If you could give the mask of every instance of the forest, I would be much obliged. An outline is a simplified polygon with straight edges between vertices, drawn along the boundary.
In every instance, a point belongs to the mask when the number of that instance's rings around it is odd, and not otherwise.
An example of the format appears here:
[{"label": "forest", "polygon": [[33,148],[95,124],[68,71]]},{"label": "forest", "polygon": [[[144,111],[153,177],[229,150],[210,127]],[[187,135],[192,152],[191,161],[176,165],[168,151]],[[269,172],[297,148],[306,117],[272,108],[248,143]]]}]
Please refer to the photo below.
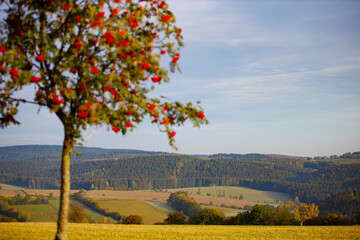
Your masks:
[{"label": "forest", "polygon": [[[275,191],[291,194],[294,198],[298,197],[303,203],[317,203],[322,212],[354,215],[359,211],[360,163],[357,152],[350,154],[352,158],[340,158],[335,162],[333,158],[319,160],[277,155],[251,154],[242,155],[238,154],[220,154],[209,156],[196,157],[188,155],[159,152],[149,152],[137,150],[123,150],[79,147],[75,149],[81,156],[73,154],[72,158],[71,173],[72,189],[91,189],[124,190],[159,189],[191,187],[220,186],[237,186],[248,187],[260,190]],[[6,147],[0,148],[0,182],[30,188],[55,189],[59,187],[60,174],[59,169],[61,148],[57,146],[38,146],[14,147]],[[344,192],[350,193],[351,198],[341,198]],[[350,163],[344,161],[352,159]],[[346,201],[350,203],[344,205]]]}]

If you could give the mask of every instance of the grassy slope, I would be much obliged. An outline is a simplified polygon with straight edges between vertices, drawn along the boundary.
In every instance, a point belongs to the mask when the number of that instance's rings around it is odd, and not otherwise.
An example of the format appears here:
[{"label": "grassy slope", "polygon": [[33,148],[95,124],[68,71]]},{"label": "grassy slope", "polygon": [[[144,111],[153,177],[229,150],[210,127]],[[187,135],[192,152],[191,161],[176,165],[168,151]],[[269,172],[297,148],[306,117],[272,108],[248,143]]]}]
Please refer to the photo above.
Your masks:
[{"label": "grassy slope", "polygon": [[[29,205],[12,205],[12,206],[15,210],[19,211],[24,214],[29,214],[32,222],[56,222],[58,218],[58,216],[59,200],[51,200],[50,199],[49,204]],[[95,220],[95,222],[101,222],[104,216],[88,208],[82,204],[76,201],[76,204],[79,204],[91,218]]]},{"label": "grassy slope", "polygon": [[164,220],[170,212],[165,209],[160,208],[153,205],[144,201],[132,200],[107,199],[105,200],[96,200],[103,208],[107,209],[111,212],[118,212],[122,215],[127,216],[132,214],[136,214],[142,216],[145,224],[153,224],[156,222],[160,222]]},{"label": "grassy slope", "polygon": [[[77,201],[71,200],[71,202],[73,202],[79,205],[84,209],[86,214],[90,216],[93,220],[98,223],[101,222],[104,217],[107,217],[103,215],[94,211],[86,206]],[[60,204],[60,200],[52,200],[48,202],[58,209]]]},{"label": "grassy slope", "polygon": [[52,205],[48,204],[41,204],[37,205],[14,205],[10,206],[12,207],[16,210],[26,215],[29,214],[32,222],[52,222],[57,221],[58,213],[57,211]]},{"label": "grassy slope", "polygon": [[[169,240],[173,239],[200,240],[210,240],[214,239],[218,240],[239,239],[247,240],[248,239],[288,239],[303,240],[314,239],[359,239],[360,233],[360,226],[313,227],[287,226],[192,226],[174,226],[158,225],[154,226],[146,225],[130,225],[78,224],[69,224],[68,235],[68,240],[93,239],[101,240],[110,239],[121,239],[125,240],[134,239],[150,240],[154,239]],[[6,239],[10,240],[17,239],[35,239],[39,240],[44,239],[52,239],[56,231],[56,223],[0,223],[0,239]]]},{"label": "grassy slope", "polygon": [[[230,194],[236,196],[244,195],[244,200],[259,203],[272,204],[276,204],[281,203],[287,201],[293,201],[293,198],[289,194],[279,193],[280,192],[263,191],[242,187],[218,186],[214,187],[200,187],[200,196],[206,196],[209,192],[213,196],[217,196],[217,191],[220,191],[221,195],[225,190],[225,197],[228,198]],[[168,188],[168,192],[185,191],[189,192],[193,194],[197,194],[199,189],[197,186],[193,188],[169,189]]]}]

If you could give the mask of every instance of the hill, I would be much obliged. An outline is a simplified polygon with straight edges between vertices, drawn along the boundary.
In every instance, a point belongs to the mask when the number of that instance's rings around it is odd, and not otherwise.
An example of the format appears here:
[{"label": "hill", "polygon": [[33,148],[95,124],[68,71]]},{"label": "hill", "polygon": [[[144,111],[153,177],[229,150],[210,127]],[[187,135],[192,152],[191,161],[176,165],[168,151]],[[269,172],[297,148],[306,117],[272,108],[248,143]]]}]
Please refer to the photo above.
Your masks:
[{"label": "hill", "polygon": [[[206,158],[198,158],[188,155],[157,152],[149,152],[138,150],[124,150],[78,147],[75,151],[82,152],[82,157],[73,155],[71,169],[72,189],[101,190],[130,190],[163,189],[193,187],[224,186],[239,186],[252,188],[260,190],[281,192],[289,194],[294,198],[299,197],[300,201],[309,203],[314,202],[318,203],[324,199],[330,194],[335,194],[352,189],[360,189],[360,160],[354,154],[350,154],[351,161],[345,158],[325,160],[310,160],[295,157],[257,154],[233,154],[228,156],[223,154],[213,155]],[[36,189],[57,189],[59,185],[60,174],[59,169],[59,163],[60,159],[59,146],[17,146],[0,148],[1,155],[0,182]]]}]

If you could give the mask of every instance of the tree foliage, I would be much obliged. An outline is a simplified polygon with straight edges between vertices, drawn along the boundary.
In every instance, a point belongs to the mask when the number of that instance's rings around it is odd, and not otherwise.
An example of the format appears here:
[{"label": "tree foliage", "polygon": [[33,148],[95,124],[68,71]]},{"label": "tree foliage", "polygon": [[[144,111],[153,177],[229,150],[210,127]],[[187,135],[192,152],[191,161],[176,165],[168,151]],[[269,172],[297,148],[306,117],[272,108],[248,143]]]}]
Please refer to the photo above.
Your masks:
[{"label": "tree foliage", "polygon": [[222,225],[225,219],[225,214],[219,210],[218,209],[210,208],[200,208],[196,213],[189,217],[189,224],[202,225]]},{"label": "tree foliage", "polygon": [[175,26],[175,17],[165,2],[156,3],[151,1],[109,1],[83,0],[66,2],[45,0],[41,1],[6,1],[1,2],[7,16],[1,20],[0,50],[1,76],[0,83],[1,111],[1,126],[4,127],[11,123],[19,124],[15,118],[19,102],[32,102],[32,100],[16,98],[15,94],[26,85],[32,85],[36,91],[33,103],[47,107],[58,116],[65,126],[70,127],[71,135],[76,139],[81,138],[81,129],[85,129],[89,125],[109,125],[113,131],[125,133],[143,120],[148,115],[154,123],[159,123],[168,134],[171,144],[173,144],[173,134],[172,126],[182,124],[187,117],[193,120],[196,126],[205,122],[203,112],[189,103],[183,105],[178,102],[172,102],[165,98],[161,99],[149,97],[149,93],[158,84],[169,81],[168,71],[160,65],[160,58],[170,57],[170,71],[175,72],[180,55],[179,47],[183,45],[180,27]]},{"label": "tree foliage", "polygon": [[166,219],[164,219],[164,224],[179,225],[187,224],[188,222],[187,218],[184,213],[185,212],[181,211],[179,212],[169,213]]},{"label": "tree foliage", "polygon": [[123,222],[123,224],[138,224],[136,225],[144,224],[143,222],[143,218],[141,216],[137,215],[131,215],[127,217],[126,217]]},{"label": "tree foliage", "polygon": [[200,206],[194,199],[190,198],[189,197],[186,192],[178,191],[179,192],[171,193],[170,195],[168,201],[167,199],[168,204],[174,208],[179,211],[183,211],[185,215],[190,216],[191,216],[197,212],[200,208]]}]

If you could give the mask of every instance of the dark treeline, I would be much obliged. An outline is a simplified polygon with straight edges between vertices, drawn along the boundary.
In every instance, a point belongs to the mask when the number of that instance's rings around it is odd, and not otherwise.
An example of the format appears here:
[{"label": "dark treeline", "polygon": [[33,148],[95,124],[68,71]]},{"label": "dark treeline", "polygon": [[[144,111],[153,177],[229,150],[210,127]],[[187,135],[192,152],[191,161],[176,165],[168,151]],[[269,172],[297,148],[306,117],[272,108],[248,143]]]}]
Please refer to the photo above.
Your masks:
[{"label": "dark treeline", "polygon": [[22,176],[17,176],[13,174],[0,174],[0,182],[3,183],[9,184],[11,185],[20,186],[32,189],[58,189],[59,187],[59,180],[55,178],[47,177],[40,177],[30,176],[26,177]]},{"label": "dark treeline", "polygon": [[49,203],[48,198],[46,198],[42,195],[36,195],[35,197],[31,196],[33,195],[27,194],[24,196],[18,194],[11,198],[3,197],[0,198],[1,201],[7,201],[9,205],[34,205],[43,204],[47,204]]},{"label": "dark treeline", "polygon": [[345,192],[342,192],[335,194],[330,195],[319,203],[319,209],[322,214],[329,214],[327,213],[340,214],[338,215],[344,214],[349,216],[353,216],[359,213],[360,209],[360,189],[352,190],[352,189]]}]

